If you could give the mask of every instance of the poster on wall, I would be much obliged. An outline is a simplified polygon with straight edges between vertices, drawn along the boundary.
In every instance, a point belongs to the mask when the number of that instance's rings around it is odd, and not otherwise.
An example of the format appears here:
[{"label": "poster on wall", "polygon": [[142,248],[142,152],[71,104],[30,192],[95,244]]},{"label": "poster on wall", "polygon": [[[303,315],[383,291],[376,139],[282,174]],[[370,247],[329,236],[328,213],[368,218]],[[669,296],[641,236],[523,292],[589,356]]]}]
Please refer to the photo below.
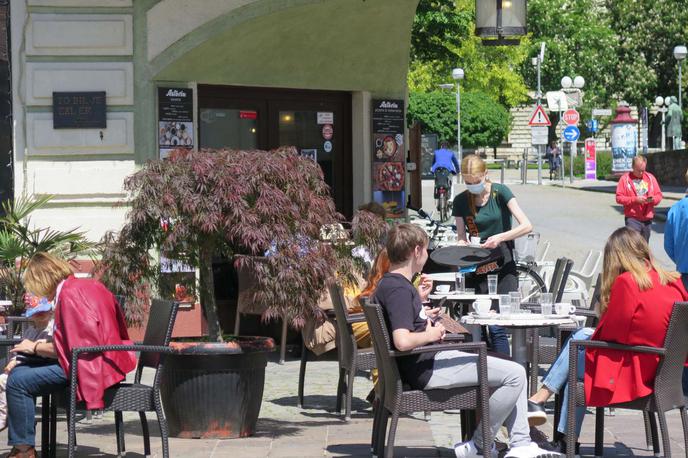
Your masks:
[{"label": "poster on wall", "polygon": [[158,90],[158,139],[160,158],[166,158],[172,150],[180,148],[192,149],[194,147],[193,108],[193,90],[188,88],[167,88],[159,87]]},{"label": "poster on wall", "polygon": [[637,153],[637,125],[632,123],[612,124],[611,140],[612,148],[612,172],[626,172],[632,170],[632,162]]},{"label": "poster on wall", "polygon": [[404,216],[405,202],[405,162],[404,129],[405,123],[404,100],[374,100],[372,104],[372,151],[373,155],[372,172],[373,200],[383,205],[386,209],[388,218],[399,218]]}]

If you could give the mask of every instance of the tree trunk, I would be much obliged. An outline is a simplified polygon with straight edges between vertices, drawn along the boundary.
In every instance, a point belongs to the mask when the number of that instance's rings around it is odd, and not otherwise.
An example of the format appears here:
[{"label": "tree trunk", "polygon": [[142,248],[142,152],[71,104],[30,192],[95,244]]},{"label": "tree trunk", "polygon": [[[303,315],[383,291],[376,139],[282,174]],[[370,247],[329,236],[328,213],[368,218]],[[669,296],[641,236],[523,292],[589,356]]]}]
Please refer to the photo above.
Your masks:
[{"label": "tree trunk", "polygon": [[214,246],[213,244],[205,244],[200,247],[199,259],[200,279],[200,299],[208,326],[208,333],[211,340],[219,342],[222,342],[221,330],[217,312],[217,308],[214,291],[214,283],[212,265]]}]

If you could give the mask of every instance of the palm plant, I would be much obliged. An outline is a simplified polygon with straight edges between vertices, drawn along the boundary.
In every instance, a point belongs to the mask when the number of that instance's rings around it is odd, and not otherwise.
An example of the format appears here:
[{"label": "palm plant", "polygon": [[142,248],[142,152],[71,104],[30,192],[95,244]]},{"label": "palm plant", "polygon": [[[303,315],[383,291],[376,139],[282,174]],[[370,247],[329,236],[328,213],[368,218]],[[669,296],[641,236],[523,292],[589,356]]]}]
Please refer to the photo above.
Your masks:
[{"label": "palm plant", "polygon": [[21,197],[13,201],[7,201],[2,203],[3,216],[0,216],[0,288],[6,299],[12,301],[12,306],[7,312],[12,315],[20,314],[24,308],[22,297],[24,293],[22,282],[22,275],[27,263],[36,252],[49,252],[65,259],[71,260],[78,256],[91,255],[95,245],[87,240],[83,232],[79,232],[76,228],[68,231],[60,231],[45,227],[35,227],[31,223],[31,214],[36,210],[44,206],[51,200],[53,196],[48,195],[35,198]]}]

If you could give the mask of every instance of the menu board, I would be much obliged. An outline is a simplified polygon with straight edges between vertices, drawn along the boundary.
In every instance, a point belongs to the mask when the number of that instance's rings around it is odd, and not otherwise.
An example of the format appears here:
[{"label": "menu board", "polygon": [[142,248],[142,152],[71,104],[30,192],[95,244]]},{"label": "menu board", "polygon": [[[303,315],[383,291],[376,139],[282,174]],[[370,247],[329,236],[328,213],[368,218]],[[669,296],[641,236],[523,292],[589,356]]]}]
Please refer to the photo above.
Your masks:
[{"label": "menu board", "polygon": [[167,88],[159,87],[158,90],[158,138],[160,158],[165,158],[172,150],[180,148],[192,149],[194,145],[193,112],[193,90],[188,88]]},{"label": "menu board", "polygon": [[386,209],[388,218],[398,218],[404,216],[405,200],[405,156],[404,131],[405,121],[403,100],[395,100],[386,99],[372,101],[372,150],[373,154],[372,169],[373,200],[383,205]]}]

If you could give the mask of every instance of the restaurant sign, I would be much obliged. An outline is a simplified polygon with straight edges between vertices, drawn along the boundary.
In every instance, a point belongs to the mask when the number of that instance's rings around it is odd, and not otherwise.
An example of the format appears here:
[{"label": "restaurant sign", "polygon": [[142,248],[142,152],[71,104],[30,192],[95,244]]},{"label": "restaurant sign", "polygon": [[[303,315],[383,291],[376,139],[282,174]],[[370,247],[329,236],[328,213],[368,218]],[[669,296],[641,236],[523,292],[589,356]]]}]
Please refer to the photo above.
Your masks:
[{"label": "restaurant sign", "polygon": [[100,91],[98,92],[53,92],[53,129],[72,128],[106,128],[106,91]]}]

